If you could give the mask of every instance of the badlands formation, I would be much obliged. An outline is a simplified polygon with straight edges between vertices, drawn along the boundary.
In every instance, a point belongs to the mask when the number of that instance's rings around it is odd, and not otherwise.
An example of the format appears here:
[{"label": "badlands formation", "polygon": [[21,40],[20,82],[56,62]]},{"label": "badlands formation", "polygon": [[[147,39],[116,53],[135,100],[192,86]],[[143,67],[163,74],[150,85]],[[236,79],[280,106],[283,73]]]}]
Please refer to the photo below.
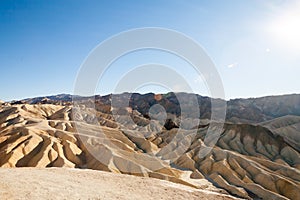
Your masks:
[{"label": "badlands formation", "polygon": [[[149,108],[149,104],[144,103],[152,101],[150,106],[157,103],[166,108],[173,108],[171,98],[175,98],[169,95],[162,98],[146,99],[142,97],[134,100],[135,106],[130,106],[125,109],[116,109],[114,113],[105,98],[96,100],[96,111],[88,106],[74,107],[69,99],[52,100],[48,98],[36,99],[0,104],[0,168],[0,195],[5,199],[38,199],[47,197],[49,199],[61,198],[63,193],[67,199],[91,198],[106,199],[149,199],[232,199],[236,198],[251,199],[300,199],[300,145],[299,141],[300,120],[294,107],[284,107],[280,110],[253,110],[253,101],[228,102],[229,116],[222,128],[222,132],[216,144],[208,154],[203,156],[199,154],[201,148],[205,146],[204,140],[208,129],[214,130],[221,126],[218,122],[211,122],[202,115],[199,126],[190,128],[180,127],[180,118],[178,113],[166,109],[167,113],[165,123],[161,123],[159,116],[149,115],[142,108]],[[252,116],[236,117],[238,112],[233,105],[249,109]],[[30,192],[29,186],[22,188],[26,183],[33,186],[36,193]],[[259,116],[265,120],[257,121],[255,116]],[[187,116],[188,122],[196,119]],[[126,116],[131,118],[133,123],[129,123]],[[260,105],[257,100],[255,109]],[[74,171],[68,168],[79,168]],[[286,111],[292,115],[285,115]],[[91,195],[86,191],[91,190]],[[113,172],[106,173],[98,171]],[[127,176],[134,175],[139,177]]]}]

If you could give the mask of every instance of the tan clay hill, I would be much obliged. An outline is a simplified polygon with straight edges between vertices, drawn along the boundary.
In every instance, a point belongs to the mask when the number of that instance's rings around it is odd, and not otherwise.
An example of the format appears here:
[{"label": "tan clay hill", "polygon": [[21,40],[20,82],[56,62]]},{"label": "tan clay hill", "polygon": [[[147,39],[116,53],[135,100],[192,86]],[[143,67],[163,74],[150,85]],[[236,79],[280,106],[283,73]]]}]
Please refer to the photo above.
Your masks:
[{"label": "tan clay hill", "polygon": [[[273,124],[258,125],[242,124],[225,124],[220,139],[210,153],[203,158],[199,157],[199,150],[204,145],[203,141],[208,128],[208,124],[204,124],[197,128],[197,134],[193,134],[188,130],[179,130],[176,126],[171,124],[168,128],[159,129],[159,122],[153,124],[146,118],[138,112],[133,112],[129,109],[122,112],[130,112],[133,119],[137,124],[144,124],[143,128],[131,127],[130,131],[124,130],[114,119],[112,115],[98,111],[94,117],[90,108],[83,108],[81,115],[72,117],[72,106],[41,104],[32,105],[26,104],[19,104],[15,105],[3,104],[0,108],[0,166],[4,168],[25,167],[61,167],[91,169],[161,179],[183,185],[181,189],[166,186],[167,182],[160,182],[150,179],[136,179],[129,176],[111,175],[124,188],[127,183],[133,182],[130,190],[138,190],[141,195],[151,195],[143,193],[140,187],[153,187],[152,193],[156,193],[157,185],[162,183],[170,192],[161,199],[196,199],[194,194],[203,195],[203,190],[210,191],[205,193],[207,199],[230,199],[226,194],[245,199],[300,199],[300,168],[299,143],[289,143],[279,128],[267,128]],[[93,173],[89,171],[82,172],[58,169],[48,169],[50,170],[39,170],[38,177],[41,172],[41,179],[49,174],[59,179],[67,179],[70,186],[70,179],[76,183],[81,183],[81,177],[85,177],[84,173]],[[35,172],[30,169],[22,171],[1,169],[0,194],[9,199],[4,193],[12,188],[12,183],[4,184],[2,177],[9,179],[5,174],[9,173],[17,177],[27,177]],[[102,131],[99,135],[99,125],[92,123],[85,123],[88,121],[100,123]],[[188,146],[182,152],[178,151],[181,144]],[[111,176],[109,175],[95,172],[95,176]],[[187,192],[191,196],[182,191],[189,187],[192,192]],[[47,193],[55,193],[55,187]],[[71,191],[66,190],[69,196],[71,198]],[[42,187],[51,187],[46,185],[42,182]],[[123,119],[120,113],[118,121]],[[133,200],[141,198],[133,196]],[[175,161],[170,158],[178,157]],[[78,127],[81,131],[77,132]],[[60,180],[56,184],[60,184]]]}]

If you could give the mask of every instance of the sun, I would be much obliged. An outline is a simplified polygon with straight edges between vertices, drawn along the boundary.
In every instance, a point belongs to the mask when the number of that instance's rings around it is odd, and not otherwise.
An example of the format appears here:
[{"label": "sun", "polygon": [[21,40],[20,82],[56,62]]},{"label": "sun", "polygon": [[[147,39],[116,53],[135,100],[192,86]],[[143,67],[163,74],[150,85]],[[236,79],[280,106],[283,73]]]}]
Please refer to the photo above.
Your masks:
[{"label": "sun", "polygon": [[300,6],[297,6],[290,9],[285,10],[277,16],[273,18],[268,28],[268,30],[270,34],[274,39],[277,43],[278,43],[283,47],[288,48],[291,50],[300,50]]}]

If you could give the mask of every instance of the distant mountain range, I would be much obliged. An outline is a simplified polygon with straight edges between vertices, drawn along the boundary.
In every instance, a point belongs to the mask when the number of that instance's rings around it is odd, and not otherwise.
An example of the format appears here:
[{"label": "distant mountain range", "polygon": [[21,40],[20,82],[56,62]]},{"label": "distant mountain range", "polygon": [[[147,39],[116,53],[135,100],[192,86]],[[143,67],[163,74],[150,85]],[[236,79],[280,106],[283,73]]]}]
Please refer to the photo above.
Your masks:
[{"label": "distant mountain range", "polygon": [[[271,96],[257,98],[237,99],[226,101],[227,106],[226,119],[227,122],[240,123],[259,123],[288,115],[293,115],[300,116],[300,94],[289,94],[291,95]],[[196,95],[199,103],[200,115],[200,119],[210,119],[211,113],[211,98],[196,94],[183,93],[173,93],[161,94],[161,98],[157,98],[157,95],[153,93],[142,94],[134,93],[126,93],[122,94],[114,94],[114,99],[122,101],[130,96],[130,103],[129,107],[138,111],[146,116],[148,111],[151,106],[158,103],[164,107],[168,113],[180,116],[181,114],[180,106],[191,107],[191,111],[194,109],[194,105],[188,105],[189,99],[193,98]],[[103,111],[109,112],[111,103],[111,95],[102,96],[98,95],[90,97],[81,97],[68,94],[60,94],[58,95],[30,98],[18,101],[13,101],[12,104],[28,103],[29,104],[45,104],[70,105],[73,98],[82,99],[86,101],[88,99],[95,100],[97,107]],[[180,105],[175,95],[179,95],[185,99],[185,105]],[[215,101],[220,102],[225,101],[220,99],[212,99]]]}]

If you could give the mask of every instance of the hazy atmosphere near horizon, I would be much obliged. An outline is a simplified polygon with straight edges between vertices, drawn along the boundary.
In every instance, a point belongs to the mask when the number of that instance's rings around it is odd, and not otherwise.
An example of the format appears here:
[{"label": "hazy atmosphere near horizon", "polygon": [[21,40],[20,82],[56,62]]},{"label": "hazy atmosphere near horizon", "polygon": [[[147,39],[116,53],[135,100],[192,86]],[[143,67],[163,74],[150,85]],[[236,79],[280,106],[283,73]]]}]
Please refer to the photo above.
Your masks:
[{"label": "hazy atmosphere near horizon", "polygon": [[[213,61],[222,80],[226,99],[244,97],[253,97],[283,94],[300,93],[300,66],[300,1],[271,0],[263,1],[237,1],[233,0],[225,1],[198,1],[194,0],[186,1],[181,0],[147,1],[9,1],[0,1],[0,19],[1,29],[0,33],[1,89],[1,99],[7,101],[31,97],[64,93],[72,94],[76,77],[82,63],[89,54],[98,44],[116,34],[130,29],[146,27],[157,27],[175,30],[182,33],[191,38],[201,45]],[[120,58],[117,62],[113,63],[100,82],[95,93],[103,95],[112,93],[117,82],[124,74],[136,66],[146,63],[160,63],[170,66],[187,80],[194,92],[203,95],[210,96],[210,92],[205,86],[205,81],[186,63],[176,56],[163,52],[148,50],[134,52]],[[169,91],[163,88],[149,85],[137,90],[142,93],[148,92],[163,93]],[[177,91],[184,90],[179,87]]]}]

